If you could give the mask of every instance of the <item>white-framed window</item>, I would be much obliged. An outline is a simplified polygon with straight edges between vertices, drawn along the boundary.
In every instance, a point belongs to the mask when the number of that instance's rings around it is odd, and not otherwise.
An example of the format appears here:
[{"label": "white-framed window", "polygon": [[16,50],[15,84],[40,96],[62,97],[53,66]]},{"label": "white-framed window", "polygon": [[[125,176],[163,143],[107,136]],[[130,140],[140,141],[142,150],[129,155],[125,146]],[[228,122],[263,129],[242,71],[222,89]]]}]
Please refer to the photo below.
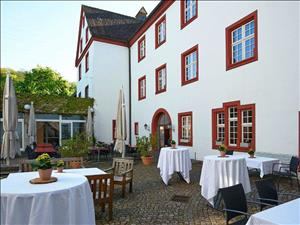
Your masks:
[{"label": "white-framed window", "polygon": [[166,20],[163,20],[158,26],[158,35],[157,33],[158,37],[157,37],[158,39],[158,44],[159,44],[165,41],[166,39]]},{"label": "white-framed window", "polygon": [[184,16],[185,22],[185,23],[187,22],[197,15],[197,5],[196,0],[186,0],[184,6],[185,6],[184,8],[185,18]]},{"label": "white-framed window", "polygon": [[182,134],[181,139],[180,141],[186,143],[190,141],[191,137],[191,115],[185,115],[187,116],[182,116],[181,119],[181,130]]},{"label": "white-framed window", "polygon": [[138,61],[143,60],[141,59],[145,58],[146,54],[146,45],[145,36],[141,38],[138,43]]},{"label": "white-framed window", "polygon": [[236,63],[252,57],[254,56],[255,40],[255,24],[254,20],[251,21],[243,25],[232,31],[232,36],[232,63]]},{"label": "white-framed window", "polygon": [[189,54],[185,57],[185,80],[188,81],[193,79],[197,77],[197,52],[195,51]]},{"label": "white-framed window", "polygon": [[229,121],[229,125],[228,130],[229,128],[229,145],[231,146],[235,146],[237,145],[238,133],[238,111],[236,107],[230,107],[229,109],[228,107]]},{"label": "white-framed window", "polygon": [[165,90],[166,86],[166,68],[162,68],[159,72],[158,70],[158,91]]},{"label": "white-framed window", "polygon": [[142,77],[138,80],[138,99],[141,100],[145,98],[146,98],[146,77],[144,76]]},{"label": "white-framed window", "polygon": [[224,142],[225,138],[225,114],[223,113],[218,113],[217,116],[217,141],[222,142]]},{"label": "white-framed window", "polygon": [[252,114],[252,110],[243,110],[242,113],[242,142],[245,143],[251,143],[252,139],[252,131],[253,133],[252,124],[252,119],[253,115]]}]

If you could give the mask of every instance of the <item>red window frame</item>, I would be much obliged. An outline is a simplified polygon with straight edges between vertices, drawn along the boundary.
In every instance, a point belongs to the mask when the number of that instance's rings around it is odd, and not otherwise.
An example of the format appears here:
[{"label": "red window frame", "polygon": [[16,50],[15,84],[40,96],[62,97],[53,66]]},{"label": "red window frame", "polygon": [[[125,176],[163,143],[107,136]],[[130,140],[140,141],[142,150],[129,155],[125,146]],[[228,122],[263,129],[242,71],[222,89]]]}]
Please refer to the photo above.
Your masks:
[{"label": "red window frame", "polygon": [[85,31],[86,37],[84,38],[86,38],[85,42],[87,43],[89,39],[89,33],[88,26]]},{"label": "red window frame", "polygon": [[[251,148],[255,150],[256,143],[255,139],[256,135],[255,128],[256,124],[255,119],[256,121],[255,110],[255,104],[252,104],[240,105],[240,101],[231,101],[233,102],[229,102],[223,103],[223,108],[218,108],[212,109],[212,149],[218,149],[219,145],[216,143],[217,139],[217,114],[220,113],[224,113],[225,127],[225,131],[224,144],[231,150],[246,152],[247,151]],[[240,144],[242,140],[242,111],[244,111],[245,110],[251,110],[252,112],[252,138],[251,145],[247,147],[244,147],[240,146]],[[237,145],[235,146],[230,146],[228,137],[229,137],[229,121],[228,108],[230,108],[231,107],[236,107],[238,115],[237,114],[238,119],[237,132]]]},{"label": "red window frame", "polygon": [[156,49],[166,42],[166,26],[165,27],[165,39],[161,42],[160,43],[158,37],[159,33],[158,31],[160,24],[162,24],[164,21],[166,25],[166,22],[166,15],[164,15],[155,25],[155,47]]},{"label": "red window frame", "polygon": [[[154,93],[159,94],[165,92],[167,87],[167,75],[166,64],[164,64],[162,65],[155,70],[155,82],[156,92]],[[159,84],[158,79],[159,75],[159,71],[163,70],[161,69],[165,69],[165,87],[164,89],[160,89],[159,91],[158,84]]]},{"label": "red window frame", "polygon": [[134,124],[134,133],[135,135],[139,135],[139,124],[140,123],[136,122]]},{"label": "red window frame", "polygon": [[116,140],[116,131],[115,133],[116,127],[116,120],[112,120],[112,139],[115,140]]},{"label": "red window frame", "polygon": [[[145,34],[138,42],[138,62],[139,62],[145,58],[146,56],[146,47]],[[140,52],[141,44],[144,40],[145,45],[144,43],[145,48],[144,55],[145,56],[141,57]]]},{"label": "red window frame", "polygon": [[[226,70],[228,70],[247,64],[258,60],[258,33],[257,10],[256,10],[233,24],[227,27],[225,31],[226,35]],[[254,33],[254,43],[255,41],[254,48],[254,53],[252,57],[243,60],[235,63],[232,62],[232,31],[244,25],[253,20],[254,20],[254,26],[255,24]]]},{"label": "red window frame", "polygon": [[185,21],[185,6],[186,2],[185,0],[181,0],[180,3],[180,8],[181,20],[180,18],[181,22],[181,29],[183,29],[185,27],[193,21],[198,17],[198,1],[196,1],[196,12],[195,16],[192,17],[192,18],[187,21]]},{"label": "red window frame", "polygon": [[[138,100],[142,100],[146,98],[146,79],[146,75],[142,76],[142,77],[138,79]],[[145,81],[145,95],[143,96],[142,97],[141,88],[141,83],[144,79]]]},{"label": "red window frame", "polygon": [[83,49],[82,38],[80,40],[80,46],[79,44],[80,52],[81,53]]},{"label": "red window frame", "polygon": [[[193,114],[191,110],[190,112],[188,112],[178,113],[178,143],[179,145],[188,146],[193,146]],[[189,142],[183,142],[181,141],[182,137],[182,117],[184,116],[191,116],[191,137]]]},{"label": "red window frame", "polygon": [[89,69],[89,53],[88,51],[85,57],[85,71],[86,73]]},{"label": "red window frame", "polygon": [[[199,57],[198,44],[181,54],[181,82],[182,86],[192,83],[199,80]],[[196,51],[197,55],[197,66],[196,77],[190,80],[186,80],[185,60],[186,56],[187,56],[194,52]]]},{"label": "red window frame", "polygon": [[81,63],[78,68],[78,74],[79,82],[81,80],[82,76],[82,68]]}]

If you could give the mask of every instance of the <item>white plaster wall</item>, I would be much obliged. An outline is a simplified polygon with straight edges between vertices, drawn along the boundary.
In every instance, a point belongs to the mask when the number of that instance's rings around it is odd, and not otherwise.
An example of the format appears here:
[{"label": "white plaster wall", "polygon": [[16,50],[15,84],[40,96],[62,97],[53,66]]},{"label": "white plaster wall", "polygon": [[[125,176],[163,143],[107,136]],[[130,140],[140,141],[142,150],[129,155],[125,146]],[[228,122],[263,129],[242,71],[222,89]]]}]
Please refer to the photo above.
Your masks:
[{"label": "white plaster wall", "polygon": [[127,121],[129,121],[129,113],[128,108],[129,100],[128,96],[129,90],[129,64],[128,60],[129,56],[128,54],[129,49],[125,47],[93,41],[92,47],[91,67],[92,77],[90,81],[90,84],[92,88],[92,93],[91,97],[95,97],[95,102],[94,106],[95,112],[95,123],[94,127],[97,140],[103,141],[108,143],[112,142],[112,120],[116,119],[117,111],[117,106],[119,95],[119,90],[123,87],[125,93],[126,113]]},{"label": "white plaster wall", "polygon": [[[191,147],[191,156],[199,159],[208,154],[212,154],[211,143],[211,135],[212,131],[211,114],[211,109],[222,107],[222,103],[236,100],[240,100],[242,104],[256,103],[256,151],[263,152],[291,154],[297,155],[298,149],[298,127],[299,91],[299,2],[198,2],[198,18],[182,30],[180,30],[180,5],[178,0],[166,11],[167,29],[167,42],[155,50],[154,37],[155,33],[154,29],[155,23],[146,31],[146,57],[138,64],[137,57],[137,40],[131,48],[132,66],[132,128],[135,121],[140,123],[140,135],[148,134],[143,127],[143,123],[151,124],[152,116],[158,108],[165,108],[169,113],[176,130],[173,134],[173,139],[178,140],[178,125],[177,116],[179,112],[193,111],[193,147]],[[247,15],[258,9],[258,61],[227,71],[225,67],[225,28]],[[185,86],[181,86],[181,53],[197,44],[199,45],[199,81]],[[167,62],[167,92],[155,96],[155,69]],[[138,102],[138,78],[146,74],[147,98]]]}]

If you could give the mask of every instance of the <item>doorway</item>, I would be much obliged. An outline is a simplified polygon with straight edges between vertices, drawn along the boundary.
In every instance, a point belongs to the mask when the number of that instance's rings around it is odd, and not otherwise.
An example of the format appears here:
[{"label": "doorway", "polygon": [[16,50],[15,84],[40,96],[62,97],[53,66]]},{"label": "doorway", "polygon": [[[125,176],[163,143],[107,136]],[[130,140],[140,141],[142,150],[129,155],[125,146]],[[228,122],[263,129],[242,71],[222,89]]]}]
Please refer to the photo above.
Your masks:
[{"label": "doorway", "polygon": [[152,134],[157,136],[158,140],[158,145],[159,149],[163,147],[170,146],[170,142],[172,139],[172,128],[171,119],[168,113],[165,109],[160,109],[155,112],[155,113],[152,120]]}]

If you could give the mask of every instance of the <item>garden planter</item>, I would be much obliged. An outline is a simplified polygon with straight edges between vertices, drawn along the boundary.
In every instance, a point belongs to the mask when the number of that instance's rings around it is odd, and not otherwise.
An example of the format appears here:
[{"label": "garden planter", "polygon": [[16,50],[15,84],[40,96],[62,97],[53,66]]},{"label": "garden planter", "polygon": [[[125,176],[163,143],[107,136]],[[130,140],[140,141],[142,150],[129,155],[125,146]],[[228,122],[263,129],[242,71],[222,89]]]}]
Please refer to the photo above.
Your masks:
[{"label": "garden planter", "polygon": [[74,169],[81,168],[81,162],[73,161],[70,162],[70,167]]},{"label": "garden planter", "polygon": [[41,180],[50,180],[52,172],[52,168],[48,169],[38,169],[39,176]]},{"label": "garden planter", "polygon": [[174,149],[176,149],[176,144],[171,144],[171,148]]},{"label": "garden planter", "polygon": [[224,151],[220,151],[220,155],[221,157],[225,157],[226,156],[226,152]]},{"label": "garden planter", "polygon": [[64,168],[65,167],[57,167],[57,171],[58,173],[62,173]]},{"label": "garden planter", "polygon": [[249,154],[249,158],[255,158],[254,154]]},{"label": "garden planter", "polygon": [[147,165],[151,165],[153,161],[153,157],[151,156],[146,156],[148,157],[143,156],[141,157],[143,164],[147,166]]}]

